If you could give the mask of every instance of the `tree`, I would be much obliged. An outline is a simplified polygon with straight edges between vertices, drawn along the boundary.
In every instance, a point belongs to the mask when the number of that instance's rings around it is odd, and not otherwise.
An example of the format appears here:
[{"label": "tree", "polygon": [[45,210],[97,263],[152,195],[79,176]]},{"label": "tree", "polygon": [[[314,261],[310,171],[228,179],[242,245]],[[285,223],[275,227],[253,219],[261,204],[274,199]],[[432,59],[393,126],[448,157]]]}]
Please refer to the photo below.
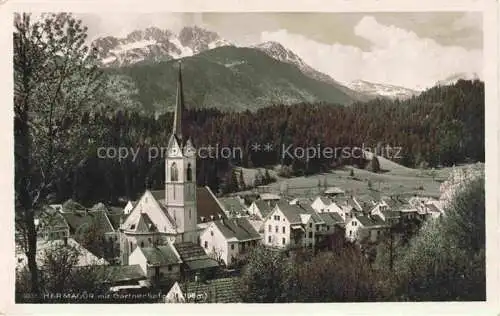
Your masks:
[{"label": "tree", "polygon": [[243,170],[241,167],[239,174],[239,187],[241,191],[245,190],[247,186],[246,185],[244,178],[243,171]]},{"label": "tree", "polygon": [[286,256],[284,252],[271,250],[263,247],[256,247],[250,251],[248,258],[248,263],[243,270],[241,278],[242,282],[242,300],[245,302],[268,303],[279,302],[289,302],[293,296],[292,290],[294,287],[294,283],[292,280],[292,264]]},{"label": "tree", "polygon": [[39,296],[39,284],[36,260],[36,232],[34,222],[34,212],[46,204],[59,179],[80,159],[92,138],[88,138],[92,130],[90,123],[83,125],[76,124],[75,115],[83,110],[92,108],[104,84],[96,63],[96,53],[88,48],[85,43],[87,28],[68,13],[43,15],[40,20],[32,21],[30,14],[14,14],[14,101],[15,155],[15,186],[16,228],[24,240],[31,278],[31,291],[35,296]]},{"label": "tree", "polygon": [[486,299],[485,248],[485,206],[484,175],[465,181],[453,198],[449,206],[445,208],[445,213],[444,217],[427,222],[413,239],[395,264],[397,274],[400,281],[398,291],[400,298],[419,301],[464,300],[473,301]]}]

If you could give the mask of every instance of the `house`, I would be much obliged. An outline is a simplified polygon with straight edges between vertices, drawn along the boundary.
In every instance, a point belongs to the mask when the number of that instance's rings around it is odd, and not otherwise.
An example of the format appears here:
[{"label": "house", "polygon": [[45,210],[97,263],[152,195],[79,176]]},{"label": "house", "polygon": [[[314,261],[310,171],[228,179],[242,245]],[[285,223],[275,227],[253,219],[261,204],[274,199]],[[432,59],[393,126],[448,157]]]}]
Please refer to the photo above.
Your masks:
[{"label": "house", "polygon": [[240,292],[241,286],[239,277],[231,277],[229,278],[222,278],[210,280],[181,283],[176,282],[165,296],[165,303],[237,303],[242,302]]},{"label": "house", "polygon": [[228,218],[239,216],[248,216],[248,212],[247,208],[241,198],[237,197],[227,197],[223,198],[220,198],[219,200],[223,207],[225,213]]},{"label": "house", "polygon": [[312,207],[305,207],[297,205],[291,205],[286,202],[280,202],[275,207],[271,213],[266,218],[264,222],[264,238],[263,243],[267,246],[279,248],[294,247],[314,247],[316,239],[315,233],[321,231],[321,226],[325,224],[323,220],[316,213]]},{"label": "house", "polygon": [[61,213],[51,208],[47,208],[39,214],[36,222],[37,236],[43,239],[48,240],[61,239],[66,238],[70,236],[70,228],[68,224]]},{"label": "house", "polygon": [[70,235],[75,237],[77,239],[83,234],[88,231],[93,231],[105,238],[106,240],[118,243],[119,236],[119,232],[115,230],[115,229],[108,216],[107,212],[102,210],[85,210],[81,211],[64,211],[62,214],[70,229]]},{"label": "house", "polygon": [[180,280],[180,266],[182,262],[180,256],[170,242],[162,245],[146,247],[136,247],[128,259],[129,265],[139,265],[147,278],[151,281],[156,283],[168,280]]},{"label": "house", "polygon": [[[50,240],[37,240],[37,252],[36,259],[38,266],[42,267],[48,253],[52,251],[61,251],[65,249],[76,250],[78,253],[78,257],[75,263],[75,267],[82,267],[94,265],[107,265],[109,264],[105,259],[97,257],[72,238],[62,238],[64,239]],[[27,268],[27,258],[25,252],[18,250],[20,251],[16,251],[16,269],[20,269]]]},{"label": "house", "polygon": [[417,208],[403,208],[399,210],[399,211],[401,215],[401,219],[404,220],[411,220],[416,219],[421,217]]},{"label": "house", "polygon": [[235,219],[219,220],[213,221],[200,236],[201,245],[210,256],[219,260],[222,260],[227,267],[237,263],[238,259],[252,248],[258,245],[262,237],[246,218],[233,218]]},{"label": "house", "polygon": [[262,220],[267,217],[267,215],[271,212],[273,208],[270,204],[269,202],[262,200],[255,200],[250,206],[248,209],[249,214],[257,216],[258,218]]},{"label": "house", "polygon": [[138,264],[124,266],[122,265],[113,265],[101,266],[95,271],[99,274],[98,279],[103,284],[110,286],[141,285],[148,280],[145,273],[139,264]]},{"label": "house", "polygon": [[173,244],[182,261],[181,268],[181,280],[192,280],[197,277],[201,277],[205,279],[212,278],[216,274],[220,267],[219,262],[213,258],[210,258],[199,244],[188,242],[179,243],[177,242]]},{"label": "house", "polygon": [[389,226],[377,215],[373,216],[355,215],[346,223],[345,229],[346,239],[353,241],[357,240],[360,241],[365,239],[365,238],[372,242],[375,242],[379,239],[382,232],[386,230]]},{"label": "house", "polygon": [[135,206],[136,206],[137,202],[138,201],[128,201],[123,210],[123,213],[126,215],[130,214],[130,213]]},{"label": "house", "polygon": [[318,214],[322,219],[324,221],[325,225],[323,225],[323,229],[321,231],[326,233],[328,234],[332,234],[335,232],[336,228],[345,226],[345,222],[343,218],[338,214],[334,212],[326,212]]},{"label": "house", "polygon": [[333,203],[328,197],[320,196],[318,196],[311,204],[311,206],[315,211],[319,213],[328,211],[328,207]]},{"label": "house", "polygon": [[401,216],[401,212],[397,211],[389,210],[383,210],[382,211],[380,207],[375,207],[370,211],[370,215],[374,216],[378,216],[385,222],[389,225],[391,226],[396,224],[400,222]]}]

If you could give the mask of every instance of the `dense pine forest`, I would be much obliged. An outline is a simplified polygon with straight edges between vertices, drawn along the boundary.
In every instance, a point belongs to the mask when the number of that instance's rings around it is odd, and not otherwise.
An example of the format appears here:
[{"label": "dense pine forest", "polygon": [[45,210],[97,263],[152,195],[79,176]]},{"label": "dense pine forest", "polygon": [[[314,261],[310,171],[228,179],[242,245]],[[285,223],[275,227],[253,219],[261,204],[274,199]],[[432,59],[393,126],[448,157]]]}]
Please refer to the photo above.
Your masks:
[{"label": "dense pine forest", "polygon": [[[293,106],[273,105],[254,112],[247,111],[226,113],[215,109],[188,110],[195,107],[188,104],[184,116],[184,134],[192,138],[196,147],[239,148],[238,155],[229,159],[218,157],[198,160],[197,175],[199,185],[208,185],[217,193],[231,175],[233,166],[252,167],[273,166],[279,164],[290,166],[293,175],[308,175],[348,164],[361,168],[365,166],[364,159],[323,158],[307,159],[292,159],[282,153],[283,146],[304,147],[312,146],[337,147],[401,148],[399,156],[393,159],[398,163],[413,168],[448,166],[471,161],[484,161],[484,84],[480,81],[468,81],[460,80],[455,85],[434,87],[411,99],[404,101],[379,99],[346,107],[327,104],[298,104]],[[105,109],[100,112],[86,113],[79,118],[82,140],[80,149],[86,153],[76,168],[66,171],[55,191],[54,200],[71,198],[90,204],[99,201],[115,203],[119,197],[135,198],[146,188],[162,188],[164,173],[163,157],[150,149],[166,147],[171,128],[172,114],[168,113],[159,117],[114,109]],[[128,148],[128,158],[98,158],[98,149],[104,147],[113,149]],[[272,144],[272,151],[252,151],[252,144]],[[131,149],[139,153],[133,159]]]}]

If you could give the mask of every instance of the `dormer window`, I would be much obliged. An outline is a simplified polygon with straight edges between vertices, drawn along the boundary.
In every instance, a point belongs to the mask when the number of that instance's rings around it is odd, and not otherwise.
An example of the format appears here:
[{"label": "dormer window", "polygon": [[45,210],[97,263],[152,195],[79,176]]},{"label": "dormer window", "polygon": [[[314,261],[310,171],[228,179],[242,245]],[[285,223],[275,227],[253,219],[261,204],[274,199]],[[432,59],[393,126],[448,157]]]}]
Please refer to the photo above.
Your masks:
[{"label": "dormer window", "polygon": [[171,181],[178,181],[178,170],[175,162],[171,164],[170,172],[171,174]]},{"label": "dormer window", "polygon": [[187,169],[186,173],[187,171],[187,181],[192,181],[192,170],[191,165],[192,164],[188,163]]}]

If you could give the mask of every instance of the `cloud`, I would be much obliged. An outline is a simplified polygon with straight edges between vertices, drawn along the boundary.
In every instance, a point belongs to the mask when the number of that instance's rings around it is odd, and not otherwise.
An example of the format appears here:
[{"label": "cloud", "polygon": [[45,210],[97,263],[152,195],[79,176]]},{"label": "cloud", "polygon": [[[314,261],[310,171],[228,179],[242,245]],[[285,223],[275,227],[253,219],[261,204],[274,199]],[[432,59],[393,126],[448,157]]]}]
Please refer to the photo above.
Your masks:
[{"label": "cloud", "polygon": [[276,41],[293,50],[307,63],[319,70],[328,74],[338,81],[346,83],[357,79],[403,86],[414,89],[422,89],[432,86],[438,81],[457,73],[477,73],[481,78],[482,70],[482,51],[455,46],[444,46],[429,38],[421,38],[414,32],[394,26],[381,24],[373,16],[365,16],[354,26],[354,34],[366,40],[371,44],[368,50],[364,51],[357,47],[337,43],[332,45],[317,42],[301,35],[289,33],[286,29],[273,32],[262,32],[260,41]]}]

